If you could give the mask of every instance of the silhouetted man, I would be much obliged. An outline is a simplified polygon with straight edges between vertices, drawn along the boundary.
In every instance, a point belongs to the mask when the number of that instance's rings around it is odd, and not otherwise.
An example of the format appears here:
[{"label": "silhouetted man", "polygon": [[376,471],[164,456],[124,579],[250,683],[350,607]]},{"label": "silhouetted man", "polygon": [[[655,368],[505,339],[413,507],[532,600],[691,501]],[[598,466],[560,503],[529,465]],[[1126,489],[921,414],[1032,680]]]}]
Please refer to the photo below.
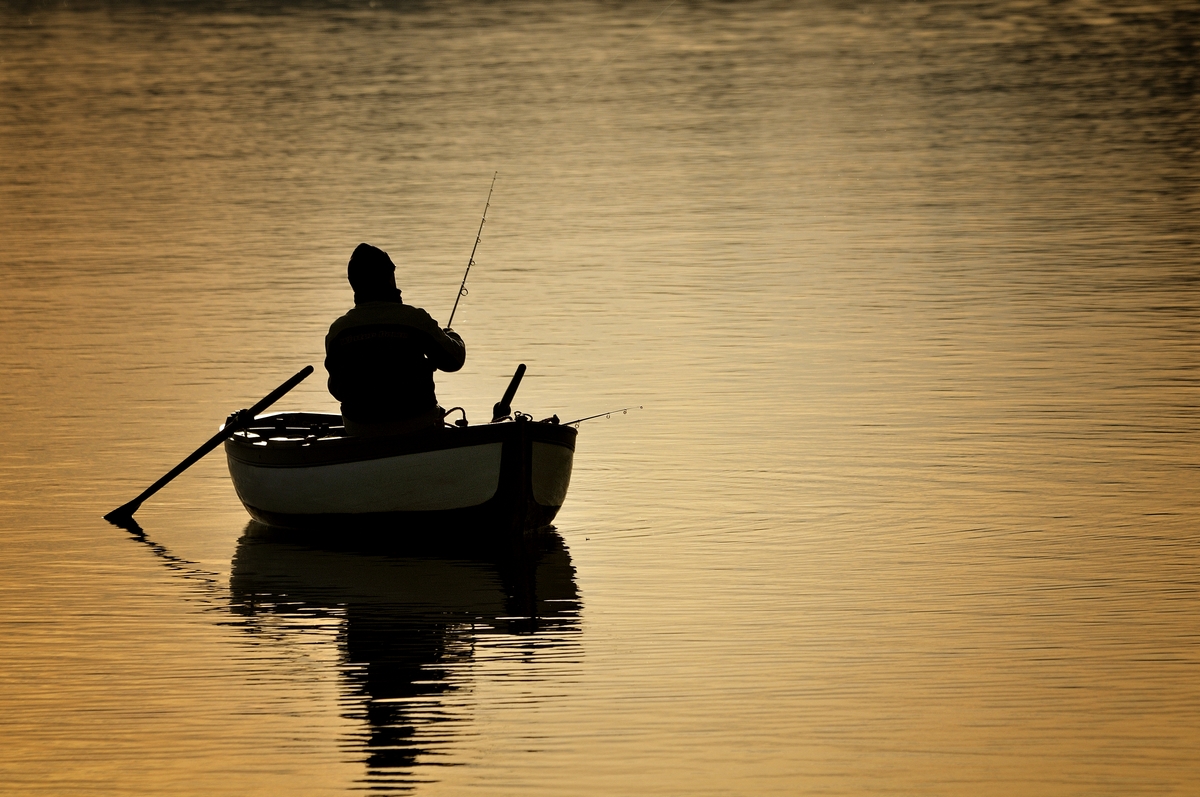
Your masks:
[{"label": "silhouetted man", "polygon": [[340,402],[347,433],[356,435],[397,434],[440,425],[445,417],[435,395],[433,373],[436,369],[454,373],[465,364],[465,346],[461,338],[450,329],[443,330],[425,310],[403,303],[395,281],[395,267],[386,252],[363,242],[355,249],[348,264],[348,279],[354,291],[354,308],[333,323],[325,340],[329,390]]}]

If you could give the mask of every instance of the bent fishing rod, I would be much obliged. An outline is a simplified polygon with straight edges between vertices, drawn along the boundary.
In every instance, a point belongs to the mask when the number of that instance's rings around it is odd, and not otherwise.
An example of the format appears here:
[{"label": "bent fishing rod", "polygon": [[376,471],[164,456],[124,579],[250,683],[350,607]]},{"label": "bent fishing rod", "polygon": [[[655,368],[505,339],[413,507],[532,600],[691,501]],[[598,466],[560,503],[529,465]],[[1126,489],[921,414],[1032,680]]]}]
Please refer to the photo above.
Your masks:
[{"label": "bent fishing rod", "polygon": [[465,285],[471,268],[474,263],[474,256],[481,239],[481,235],[483,227],[486,221],[486,215],[490,204],[490,200],[498,172],[494,173],[482,218],[463,279],[450,317],[446,325],[447,330],[451,327],[454,315],[456,311],[460,299],[468,293]]}]

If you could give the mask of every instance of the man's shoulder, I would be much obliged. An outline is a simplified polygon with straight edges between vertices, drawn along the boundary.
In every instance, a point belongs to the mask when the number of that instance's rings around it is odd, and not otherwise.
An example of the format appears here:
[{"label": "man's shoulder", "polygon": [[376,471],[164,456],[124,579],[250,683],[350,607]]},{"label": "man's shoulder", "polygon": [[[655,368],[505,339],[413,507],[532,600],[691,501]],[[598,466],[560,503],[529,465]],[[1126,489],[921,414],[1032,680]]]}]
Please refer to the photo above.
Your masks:
[{"label": "man's shoulder", "polygon": [[349,328],[361,326],[388,324],[407,326],[423,330],[436,325],[430,315],[421,308],[396,302],[368,302],[356,306],[335,321],[330,328],[328,336],[332,337]]}]

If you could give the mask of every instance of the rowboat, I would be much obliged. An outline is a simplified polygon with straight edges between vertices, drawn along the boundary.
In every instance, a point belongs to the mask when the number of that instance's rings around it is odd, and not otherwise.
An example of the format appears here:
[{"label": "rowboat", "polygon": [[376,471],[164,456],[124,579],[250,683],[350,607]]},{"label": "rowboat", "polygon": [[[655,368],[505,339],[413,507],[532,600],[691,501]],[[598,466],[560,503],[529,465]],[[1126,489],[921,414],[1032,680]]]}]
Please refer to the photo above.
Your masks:
[{"label": "rowboat", "polygon": [[284,412],[258,417],[229,436],[224,443],[231,480],[241,501],[252,518],[270,526],[293,529],[326,529],[352,522],[356,527],[399,531],[444,530],[528,531],[550,525],[564,501],[570,481],[577,430],[554,419],[538,422],[518,413],[514,420],[471,426],[444,425],[416,433],[375,437],[348,436],[338,414]]}]

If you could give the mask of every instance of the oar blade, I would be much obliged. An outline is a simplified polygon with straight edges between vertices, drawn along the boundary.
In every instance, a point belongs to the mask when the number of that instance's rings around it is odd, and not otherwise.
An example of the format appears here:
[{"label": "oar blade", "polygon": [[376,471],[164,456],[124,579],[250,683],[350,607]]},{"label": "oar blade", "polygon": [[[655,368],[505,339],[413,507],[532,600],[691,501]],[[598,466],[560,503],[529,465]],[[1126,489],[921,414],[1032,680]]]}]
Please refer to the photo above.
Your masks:
[{"label": "oar blade", "polygon": [[136,521],[134,520],[133,516],[141,504],[139,501],[133,501],[111,511],[103,516],[103,519],[116,526],[122,528],[129,530],[133,527],[137,527]]}]

